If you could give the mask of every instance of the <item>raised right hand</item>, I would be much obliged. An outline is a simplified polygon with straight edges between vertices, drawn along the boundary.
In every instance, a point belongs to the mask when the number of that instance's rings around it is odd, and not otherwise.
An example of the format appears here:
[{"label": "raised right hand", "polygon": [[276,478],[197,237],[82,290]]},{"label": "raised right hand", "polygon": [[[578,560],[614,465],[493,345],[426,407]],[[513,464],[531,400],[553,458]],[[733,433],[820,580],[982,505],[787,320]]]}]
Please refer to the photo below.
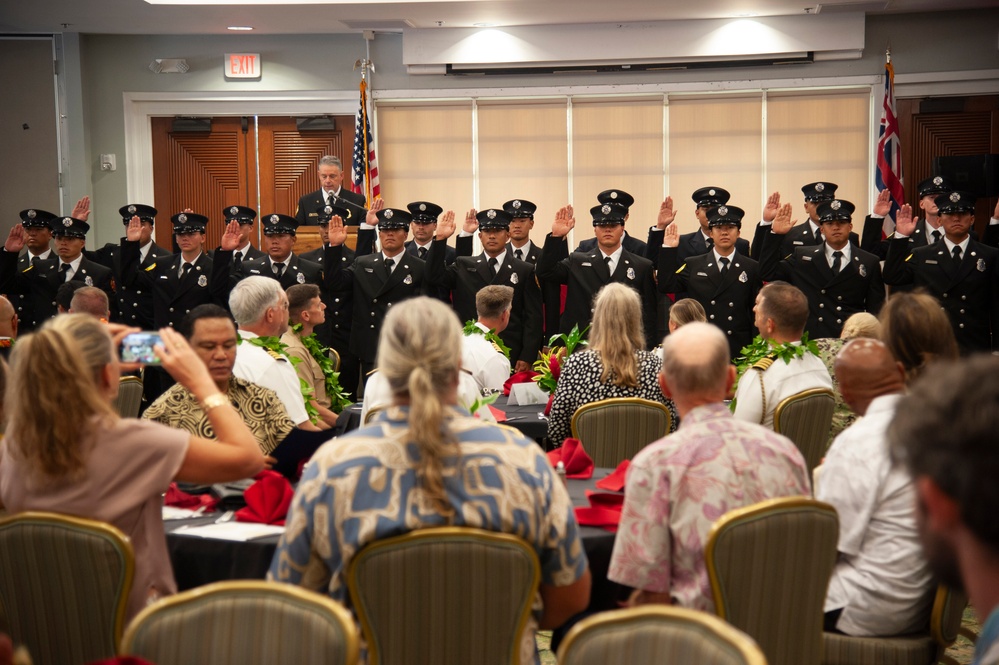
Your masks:
[{"label": "raised right hand", "polygon": [[675,224],[672,224],[666,227],[664,234],[663,247],[675,248],[678,247],[679,241],[679,230]]},{"label": "raised right hand", "polygon": [[239,246],[240,238],[240,225],[236,220],[232,220],[226,227],[220,242],[220,249],[227,251],[234,250]]},{"label": "raised right hand", "polygon": [[792,205],[788,202],[780,207],[773,221],[771,229],[773,233],[783,235],[788,233],[794,226],[797,222],[791,219],[792,209]]},{"label": "raised right hand", "polygon": [[916,226],[917,220],[913,218],[911,205],[906,203],[901,206],[897,215],[895,226],[895,232],[900,235],[905,236],[911,236]]},{"label": "raised right hand", "polygon": [[449,210],[439,219],[435,235],[435,240],[444,240],[450,237],[456,231],[455,217],[454,212]]},{"label": "raised right hand", "polygon": [[12,227],[6,240],[4,246],[5,251],[13,253],[19,253],[25,244],[25,232],[22,224],[19,223]]},{"label": "raised right hand", "polygon": [[344,226],[342,218],[335,214],[331,219],[328,226],[328,232],[329,244],[332,246],[338,246],[343,244],[346,240],[347,236],[347,232]]},{"label": "raised right hand", "polygon": [[575,223],[573,208],[570,204],[561,208],[557,213],[553,223],[551,232],[554,238],[564,238],[574,227]]},{"label": "raised right hand", "polygon": [[126,228],[126,239],[130,241],[139,241],[141,237],[141,219],[137,216],[133,215],[130,220]]},{"label": "raised right hand", "polygon": [[462,230],[466,233],[473,233],[478,230],[477,212],[476,209],[472,208],[466,214]]},{"label": "raised right hand", "polygon": [[676,213],[673,207],[673,199],[668,195],[661,205],[657,218],[657,229],[662,230],[667,228],[672,225],[676,215]]},{"label": "raised right hand", "polygon": [[762,220],[765,222],[773,222],[780,208],[780,196],[779,192],[773,192],[768,198],[764,206],[762,214]]}]

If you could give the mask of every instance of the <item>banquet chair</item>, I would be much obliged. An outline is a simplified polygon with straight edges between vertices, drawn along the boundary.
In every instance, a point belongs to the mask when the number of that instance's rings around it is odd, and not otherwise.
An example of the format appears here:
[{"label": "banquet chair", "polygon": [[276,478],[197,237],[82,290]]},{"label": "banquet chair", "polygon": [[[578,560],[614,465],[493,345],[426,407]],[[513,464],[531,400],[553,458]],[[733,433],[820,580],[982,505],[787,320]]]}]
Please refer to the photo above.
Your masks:
[{"label": "banquet chair", "polygon": [[573,415],[571,422],[572,437],[579,439],[597,467],[615,468],[625,459],[630,459],[648,444],[663,437],[670,431],[673,416],[664,404],[640,398],[628,397],[624,398],[611,398],[589,403],[579,407]]},{"label": "banquet chair", "polygon": [[352,606],[361,623],[371,665],[393,665],[403,663],[467,663],[505,665],[519,662],[522,639],[540,583],[540,564],[536,552],[526,542],[513,535],[465,527],[440,527],[421,529],[366,545],[351,561],[347,570],[347,580]]},{"label": "banquet chair", "polygon": [[126,376],[120,378],[118,392],[113,404],[114,407],[119,416],[127,418],[134,418],[138,417],[143,395],[143,380],[138,377],[132,376]]},{"label": "banquet chair", "polygon": [[215,665],[271,665],[275,663],[294,663],[298,665],[351,665],[358,662],[359,642],[356,627],[350,614],[342,605],[323,595],[291,585],[253,580],[237,580],[209,584],[165,598],[147,607],[129,624],[122,642],[121,653],[142,658],[158,665],[189,665],[197,663],[211,663]]},{"label": "banquet chair", "polygon": [[835,407],[835,398],[831,389],[817,388],[804,391],[787,397],[778,404],[774,412],[774,428],[776,432],[790,439],[798,448],[805,460],[809,475],[820,462],[826,452],[830,428]]},{"label": "banquet chair", "polygon": [[339,352],[331,346],[328,350],[328,355],[332,363],[334,373],[335,372],[339,372],[341,363],[341,358]]},{"label": "banquet chair", "polygon": [[717,615],[753,638],[761,648],[771,665],[818,665],[822,657],[824,605],[829,582],[836,560],[839,525],[837,512],[831,505],[805,497],[787,497],[769,500],[728,512],[716,521],[709,533],[705,551],[705,559]]},{"label": "banquet chair", "polygon": [[767,665],[764,654],[751,638],[715,616],[691,609],[658,605],[647,605],[638,607],[598,613],[580,621],[569,631],[559,648],[557,661],[561,665],[605,665],[609,663],[629,663],[637,665],[657,665],[661,663],[683,663],[687,665]]},{"label": "banquet chair", "polygon": [[923,631],[912,634],[888,637],[855,637],[837,633],[823,633],[823,665],[930,665],[943,659],[945,650],[957,639],[968,598],[965,594],[941,584],[937,587],[927,626]]},{"label": "banquet chair", "polygon": [[117,651],[134,574],[134,554],[129,538],[112,525],[92,520],[45,512],[21,512],[0,521],[0,605],[13,641],[26,647],[36,665],[76,665],[113,657]]}]

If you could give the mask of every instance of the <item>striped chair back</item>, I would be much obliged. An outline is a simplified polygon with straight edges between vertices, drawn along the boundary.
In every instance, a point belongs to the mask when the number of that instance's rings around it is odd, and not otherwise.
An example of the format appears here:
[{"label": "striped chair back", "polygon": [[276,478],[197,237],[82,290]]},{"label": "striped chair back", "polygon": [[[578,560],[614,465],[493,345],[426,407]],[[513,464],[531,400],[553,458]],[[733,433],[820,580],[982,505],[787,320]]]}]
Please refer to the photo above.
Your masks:
[{"label": "striped chair back", "polygon": [[361,623],[371,665],[394,665],[408,663],[474,663],[478,665],[508,665],[521,662],[519,654],[531,608],[539,590],[540,564],[536,552],[526,542],[512,535],[464,527],[440,527],[422,529],[367,545],[349,562],[347,581],[353,608]]},{"label": "striped chair back", "polygon": [[23,512],[0,520],[0,605],[13,641],[26,647],[35,665],[78,665],[115,656],[121,636],[127,602],[134,575],[134,554],[128,537],[111,525],[97,521],[44,512]]},{"label": "striped chair back", "polygon": [[830,579],[837,556],[838,515],[831,505],[804,497],[790,497],[769,500],[726,513],[712,526],[705,549],[705,558],[717,615],[749,635],[759,644],[771,665],[818,665],[821,659],[824,604]]},{"label": "striped chair back", "polygon": [[827,448],[829,433],[835,408],[835,398],[833,392],[827,389],[811,389],[791,396],[781,401],[777,406],[774,413],[774,428],[776,432],[785,436],[795,443],[805,460],[810,476],[825,454]]},{"label": "striped chair back", "polygon": [[563,665],[605,665],[609,663],[628,663],[634,665],[658,665],[662,663],[682,663],[686,665],[766,665],[766,657],[749,636],[716,617],[700,611],[677,607],[648,605],[633,608],[603,612],[583,619],[569,631],[558,650],[558,664]]},{"label": "striped chair back", "polygon": [[134,418],[138,417],[141,406],[143,393],[143,380],[134,376],[121,377],[119,384],[118,393],[113,404],[116,411],[121,417],[130,418]]},{"label": "striped chair back", "polygon": [[145,608],[129,625],[122,642],[122,654],[143,658],[157,665],[191,665],[197,663],[210,663],[214,665],[272,665],[276,663],[293,663],[297,665],[352,665],[358,662],[359,642],[356,627],[350,614],[345,608],[328,597],[290,585],[252,580],[240,580],[209,584],[161,600]]},{"label": "striped chair back", "polygon": [[614,468],[626,459],[630,459],[648,444],[665,436],[671,429],[672,415],[664,404],[640,398],[629,397],[625,398],[611,398],[583,405],[576,410],[571,421],[572,437],[579,439],[597,467]]}]

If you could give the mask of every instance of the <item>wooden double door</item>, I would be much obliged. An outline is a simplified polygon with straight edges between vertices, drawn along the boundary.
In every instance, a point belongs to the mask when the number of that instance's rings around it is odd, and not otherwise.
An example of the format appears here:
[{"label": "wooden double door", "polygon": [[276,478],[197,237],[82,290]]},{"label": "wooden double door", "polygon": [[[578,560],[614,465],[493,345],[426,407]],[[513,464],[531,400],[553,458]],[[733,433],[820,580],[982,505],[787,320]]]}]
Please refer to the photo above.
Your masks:
[{"label": "wooden double door", "polygon": [[[233,205],[244,205],[258,210],[259,216],[274,213],[294,215],[299,197],[319,188],[317,173],[319,159],[325,155],[339,156],[344,163],[345,180],[349,180],[350,164],[354,135],[354,117],[333,115],[334,129],[299,131],[295,117],[212,117],[210,131],[188,131],[174,127],[174,117],[152,118],[154,184],[155,206],[160,212],[155,241],[165,248],[173,247],[171,215],[188,208],[207,216],[210,220],[206,233],[206,248],[217,247],[224,229],[222,210]],[[296,252],[318,244],[318,232],[314,226],[300,232]],[[252,243],[259,247],[259,223]]]}]

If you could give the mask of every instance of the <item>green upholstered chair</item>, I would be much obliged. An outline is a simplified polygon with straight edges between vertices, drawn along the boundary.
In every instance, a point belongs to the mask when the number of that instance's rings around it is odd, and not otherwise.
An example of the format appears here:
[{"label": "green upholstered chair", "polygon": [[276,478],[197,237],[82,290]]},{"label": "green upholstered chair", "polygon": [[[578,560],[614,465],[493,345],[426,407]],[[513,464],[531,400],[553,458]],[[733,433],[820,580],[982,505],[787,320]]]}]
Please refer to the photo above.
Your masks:
[{"label": "green upholstered chair", "polygon": [[833,506],[805,497],[790,497],[770,500],[728,512],[713,525],[704,551],[716,614],[757,641],[771,665],[818,665],[822,655],[824,602],[837,555],[838,517]]},{"label": "green upholstered chair", "polygon": [[577,409],[571,420],[572,437],[578,438],[597,467],[615,467],[626,459],[630,459],[648,444],[663,437],[670,432],[673,417],[667,407],[661,403],[639,398],[611,398],[586,404]]},{"label": "green upholstered chair", "polygon": [[968,600],[965,594],[940,585],[937,590],[926,630],[914,634],[890,637],[855,637],[833,633],[824,633],[822,665],[930,665],[941,660],[947,647],[955,641],[961,626],[962,616]]},{"label": "green upholstered chair", "polygon": [[559,665],[606,665],[612,663],[628,663],[632,665],[658,665],[668,663],[691,665],[766,665],[766,660],[762,651],[749,636],[716,617],[700,611],[677,607],[649,605],[605,612],[590,616],[576,624],[566,636],[558,650]]},{"label": "green upholstered chair", "polygon": [[534,548],[513,535],[462,527],[439,527],[419,530],[366,545],[351,561],[347,570],[347,582],[354,611],[359,618],[371,665],[392,665],[408,663],[473,663],[480,665],[519,663],[523,635],[540,583],[540,564]]},{"label": "green upholstered chair", "polygon": [[0,605],[14,643],[25,645],[36,665],[76,665],[113,657],[116,653],[122,631],[128,598],[134,578],[134,553],[128,537],[111,525],[97,521],[44,512],[22,512],[0,520]]},{"label": "green upholstered chair", "polygon": [[774,413],[774,428],[776,432],[788,438],[795,443],[805,460],[810,477],[815,467],[819,464],[827,449],[828,438],[835,406],[835,398],[833,392],[827,389],[811,389],[791,396],[781,401],[777,406]]},{"label": "green upholstered chair", "polygon": [[134,376],[127,376],[120,379],[118,392],[113,405],[117,413],[122,417],[133,418],[138,417],[143,395],[143,380]]},{"label": "green upholstered chair", "polygon": [[344,607],[326,596],[291,585],[253,580],[240,580],[209,584],[161,600],[145,608],[130,624],[122,641],[122,654],[141,657],[158,665],[191,665],[202,663],[217,665],[272,665],[276,663],[294,663],[298,665],[352,665],[358,661],[359,641],[356,627],[350,614]]}]

